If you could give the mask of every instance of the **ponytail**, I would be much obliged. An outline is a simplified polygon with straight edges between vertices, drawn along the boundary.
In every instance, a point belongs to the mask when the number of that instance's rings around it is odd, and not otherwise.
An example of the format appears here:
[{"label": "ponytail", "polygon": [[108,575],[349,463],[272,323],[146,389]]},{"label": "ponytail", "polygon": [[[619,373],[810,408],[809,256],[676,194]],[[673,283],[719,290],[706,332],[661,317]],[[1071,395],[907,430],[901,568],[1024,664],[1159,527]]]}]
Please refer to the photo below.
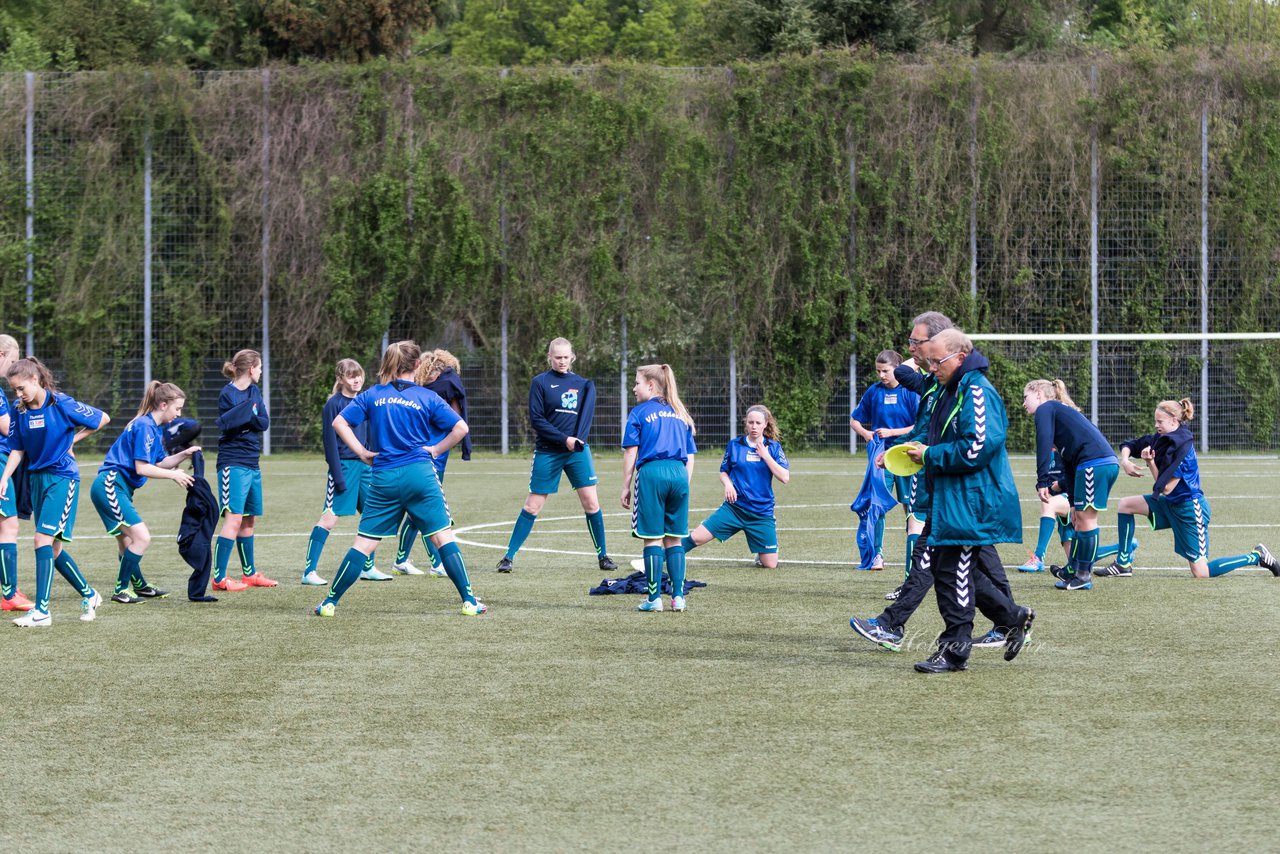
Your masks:
[{"label": "ponytail", "polygon": [[696,427],[691,416],[680,399],[675,376],[669,364],[658,364],[644,365],[637,368],[637,374],[657,384],[658,388],[657,397],[663,398],[666,402],[689,427],[692,433],[696,434]]},{"label": "ponytail", "polygon": [[1194,406],[1192,402],[1189,398],[1183,398],[1177,401],[1169,400],[1163,401],[1158,404],[1157,409],[1178,420],[1179,423],[1185,423],[1191,421],[1194,416]]},{"label": "ponytail", "polygon": [[365,373],[364,369],[358,361],[349,358],[345,358],[338,361],[336,367],[336,376],[331,395],[339,393],[343,385],[343,381],[349,377],[358,376],[364,377]]},{"label": "ponytail", "polygon": [[145,391],[135,419],[158,409],[160,405],[180,399],[186,399],[186,394],[175,384],[153,380],[147,387]]},{"label": "ponytail", "polygon": [[[36,357],[29,357],[15,361],[6,372],[6,377],[12,386],[14,378],[32,379],[36,380],[40,386],[50,393],[56,393],[57,389],[52,373],[47,366]],[[18,403],[19,410],[25,410],[25,406],[19,398]]]},{"label": "ponytail", "polygon": [[383,354],[379,369],[379,383],[386,384],[406,373],[412,373],[418,365],[421,355],[421,351],[417,344],[409,339],[391,343]]},{"label": "ponytail", "polygon": [[1047,400],[1055,400],[1079,412],[1079,407],[1073,400],[1068,392],[1064,382],[1060,379],[1049,380],[1045,379],[1039,379],[1028,382],[1024,387],[1024,394],[1032,392],[1038,392]]},{"label": "ponytail", "polygon": [[262,364],[262,359],[259,352],[251,349],[242,349],[235,354],[232,359],[224,363],[222,370],[223,375],[228,379],[233,380],[250,372],[254,367]]},{"label": "ponytail", "polygon": [[746,412],[747,417],[754,412],[761,413],[765,419],[765,426],[761,434],[766,438],[776,441],[780,441],[780,432],[774,415],[764,404],[757,404],[749,407]]}]

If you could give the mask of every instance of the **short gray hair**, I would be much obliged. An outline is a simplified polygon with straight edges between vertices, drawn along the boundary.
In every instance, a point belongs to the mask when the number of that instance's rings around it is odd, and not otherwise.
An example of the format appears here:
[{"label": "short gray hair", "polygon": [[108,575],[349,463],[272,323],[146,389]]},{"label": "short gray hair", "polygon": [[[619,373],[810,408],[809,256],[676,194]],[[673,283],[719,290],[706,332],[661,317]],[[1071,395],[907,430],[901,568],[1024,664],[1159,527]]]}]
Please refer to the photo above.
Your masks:
[{"label": "short gray hair", "polygon": [[939,312],[933,311],[929,311],[921,314],[916,317],[913,322],[913,327],[923,325],[926,327],[930,338],[947,329],[953,328],[954,324],[947,316]]}]

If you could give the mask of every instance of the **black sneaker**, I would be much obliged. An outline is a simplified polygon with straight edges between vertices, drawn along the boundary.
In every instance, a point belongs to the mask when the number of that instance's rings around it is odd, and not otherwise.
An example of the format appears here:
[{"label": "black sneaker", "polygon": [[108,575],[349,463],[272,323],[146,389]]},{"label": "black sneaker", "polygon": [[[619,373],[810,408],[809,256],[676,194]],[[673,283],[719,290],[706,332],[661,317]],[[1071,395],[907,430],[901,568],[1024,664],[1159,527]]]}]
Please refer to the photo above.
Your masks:
[{"label": "black sneaker", "polygon": [[1259,554],[1259,565],[1268,570],[1275,576],[1280,577],[1280,563],[1270,551],[1265,544],[1260,543],[1255,547],[1255,551]]},{"label": "black sneaker", "polygon": [[1061,567],[1056,565],[1052,565],[1049,567],[1049,571],[1055,578],[1066,581],[1065,580],[1072,576],[1072,571],[1067,567]]},{"label": "black sneaker", "polygon": [[904,585],[900,585],[885,595],[884,598],[887,601],[896,601],[901,595]]},{"label": "black sneaker", "polygon": [[150,584],[140,588],[135,587],[134,592],[139,596],[143,598],[163,598],[168,596],[170,592],[156,588]]},{"label": "black sneaker", "polygon": [[117,592],[111,596],[111,601],[122,604],[135,604],[141,602],[141,599],[134,597],[126,590]]},{"label": "black sneaker", "polygon": [[1102,577],[1132,577],[1132,565],[1126,566],[1117,562],[1113,562],[1112,564],[1106,567],[1094,570],[1094,575]]},{"label": "black sneaker", "polygon": [[[620,567],[607,555],[602,555],[598,561],[599,569],[603,571],[610,572],[617,570]],[[501,571],[501,567],[499,565],[499,571]]]},{"label": "black sneaker", "polygon": [[1006,639],[1006,633],[999,631],[994,625],[988,632],[982,635],[974,636],[971,640],[972,646],[976,648],[992,648],[1004,646]]},{"label": "black sneaker", "polygon": [[968,665],[966,661],[957,662],[947,658],[945,653],[941,650],[937,650],[929,658],[914,665],[915,671],[923,673],[935,673],[958,672],[967,670]]},{"label": "black sneaker", "polygon": [[1006,636],[1004,656],[1005,661],[1012,661],[1021,651],[1030,638],[1032,625],[1036,614],[1032,608],[1025,608],[1018,624],[1010,628]]},{"label": "black sneaker", "polygon": [[500,573],[510,573],[513,569],[513,564],[511,559],[504,556],[497,564],[496,571]]}]

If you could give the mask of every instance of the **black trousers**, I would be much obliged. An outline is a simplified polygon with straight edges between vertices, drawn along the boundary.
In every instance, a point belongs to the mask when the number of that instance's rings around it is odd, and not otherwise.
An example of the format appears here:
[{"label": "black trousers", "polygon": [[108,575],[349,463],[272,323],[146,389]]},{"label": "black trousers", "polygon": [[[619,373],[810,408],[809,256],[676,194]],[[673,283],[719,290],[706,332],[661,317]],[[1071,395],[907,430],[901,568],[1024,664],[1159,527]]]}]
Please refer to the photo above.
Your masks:
[{"label": "black trousers", "polygon": [[936,546],[931,549],[936,600],[945,626],[937,641],[939,647],[950,661],[965,662],[970,654],[975,605],[999,628],[1006,630],[1019,622],[1022,609],[1013,601],[1006,576],[995,548],[987,546]]}]

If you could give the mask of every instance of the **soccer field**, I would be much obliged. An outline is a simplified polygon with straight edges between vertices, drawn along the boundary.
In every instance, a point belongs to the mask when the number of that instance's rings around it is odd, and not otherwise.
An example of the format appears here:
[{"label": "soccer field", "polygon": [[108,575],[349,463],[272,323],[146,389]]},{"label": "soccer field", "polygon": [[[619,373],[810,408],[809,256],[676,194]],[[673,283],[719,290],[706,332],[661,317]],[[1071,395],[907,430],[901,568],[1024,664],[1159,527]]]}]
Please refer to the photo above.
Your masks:
[{"label": "soccer field", "polygon": [[[639,614],[638,597],[586,595],[601,580],[578,502],[566,485],[549,500],[511,575],[493,573],[527,488],[528,457],[480,455],[466,464],[454,456],[445,486],[476,592],[493,610],[481,619],[463,618],[450,582],[425,576],[356,584],[329,621],[311,615],[323,591],[298,585],[308,534],[320,512],[324,480],[319,456],[266,458],[266,513],[259,525],[257,562],[281,587],[224,594],[214,606],[185,601],[186,570],[173,543],[183,494],[171,484],[154,481],[138,494],[138,506],[158,537],[142,568],[171,598],[128,606],[105,602],[95,623],[78,622],[79,598],[56,577],[50,631],[0,631],[7,686],[0,713],[8,769],[0,792],[4,849],[103,850],[854,850],[1258,850],[1275,847],[1277,826],[1280,581],[1256,567],[1198,582],[1173,552],[1171,535],[1142,528],[1134,578],[1100,579],[1091,593],[1059,593],[1048,575],[1010,574],[1017,598],[1038,611],[1031,645],[1011,664],[996,650],[975,650],[967,673],[927,676],[912,672],[942,625],[931,595],[908,627],[909,646],[896,655],[876,648],[849,630],[849,615],[875,616],[903,573],[901,514],[890,516],[884,572],[855,572],[853,497],[865,457],[793,457],[791,485],[778,488],[781,568],[755,569],[742,537],[692,552],[688,575],[709,585],[691,594],[687,613]],[[1209,455],[1201,460],[1214,556],[1244,552],[1261,540],[1279,548],[1280,460]],[[73,552],[92,582],[109,595],[116,560],[86,494],[96,463],[87,463]],[[611,554],[620,562],[640,554],[619,501],[621,457],[597,458]],[[714,449],[697,465],[691,525],[721,501]],[[1015,457],[1027,543],[1035,537],[1034,462]],[[331,578],[355,528],[347,518],[330,539],[320,573]],[[19,551],[21,587],[35,594],[28,526]],[[1138,494],[1151,483],[1122,477],[1115,494]],[[1006,565],[1022,563],[1026,549],[1005,547]],[[1114,541],[1114,513],[1104,514],[1104,542]],[[378,555],[379,568],[391,568],[390,543]]]}]

